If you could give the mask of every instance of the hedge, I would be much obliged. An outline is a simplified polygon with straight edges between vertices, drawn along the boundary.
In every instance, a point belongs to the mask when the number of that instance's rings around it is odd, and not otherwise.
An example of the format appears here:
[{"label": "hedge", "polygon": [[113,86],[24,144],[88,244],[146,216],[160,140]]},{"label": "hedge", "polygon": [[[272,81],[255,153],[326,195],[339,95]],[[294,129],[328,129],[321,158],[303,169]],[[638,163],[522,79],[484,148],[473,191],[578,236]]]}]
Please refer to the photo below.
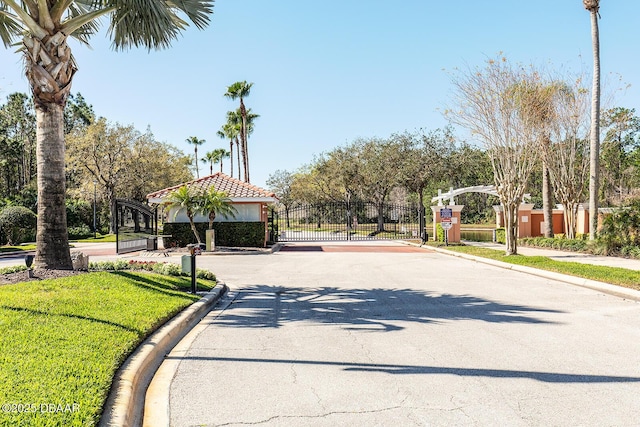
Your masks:
[{"label": "hedge", "polygon": [[[220,222],[212,224],[215,231],[215,244],[221,246],[244,247],[264,247],[265,241],[265,222]],[[172,236],[163,238],[165,248],[172,247],[184,247],[188,244],[197,243],[192,231],[189,223],[165,223],[163,227],[163,234]],[[195,223],[196,227],[199,233],[202,242],[205,243],[205,232],[208,228],[208,223]]]},{"label": "hedge", "polygon": [[13,245],[35,240],[37,217],[32,211],[25,207],[19,206],[9,206],[0,211],[0,244],[5,244]]}]

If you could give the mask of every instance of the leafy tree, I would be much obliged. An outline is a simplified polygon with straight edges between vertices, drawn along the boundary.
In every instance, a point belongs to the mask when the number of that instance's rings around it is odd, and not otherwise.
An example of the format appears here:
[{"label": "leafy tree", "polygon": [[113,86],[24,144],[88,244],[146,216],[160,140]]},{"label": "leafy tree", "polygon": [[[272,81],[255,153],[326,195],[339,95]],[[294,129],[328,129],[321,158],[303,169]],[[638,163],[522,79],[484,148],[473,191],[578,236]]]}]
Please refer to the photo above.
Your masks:
[{"label": "leafy tree", "polygon": [[597,233],[599,199],[598,201],[599,185],[600,125],[600,105],[601,91],[600,78],[601,74],[600,69],[600,53],[598,21],[600,0],[583,0],[583,5],[590,15],[591,21],[591,32],[593,56],[593,74],[592,93],[591,116],[590,145],[590,171],[589,194],[589,223],[590,239],[595,240]]},{"label": "leafy tree", "polygon": [[286,227],[290,229],[290,209],[296,202],[292,193],[292,187],[294,180],[294,174],[285,170],[277,170],[269,176],[266,182],[267,187],[278,197],[280,204],[285,208],[285,215]]},{"label": "leafy tree", "polygon": [[358,157],[362,163],[359,171],[362,181],[362,188],[363,198],[370,200],[377,206],[378,214],[378,232],[384,232],[384,205],[392,189],[400,184],[399,180],[398,171],[403,160],[402,151],[402,146],[395,141],[390,139],[386,140],[373,138],[369,139],[357,141]]},{"label": "leafy tree", "polygon": [[38,211],[37,249],[34,265],[38,267],[68,269],[72,268],[68,239],[65,202],[65,168],[64,109],[71,90],[72,79],[77,69],[71,50],[67,43],[68,37],[73,37],[88,45],[90,37],[98,31],[98,24],[101,19],[110,18],[109,32],[116,50],[142,46],[151,49],[166,48],[188,25],[189,20],[199,28],[207,27],[214,0],[171,2],[94,1],[90,2],[74,0],[62,1],[26,1],[2,0],[0,4],[0,38],[6,48],[12,47],[17,39],[22,39],[21,50],[24,55],[25,73],[32,90],[37,119]]},{"label": "leafy tree", "polygon": [[172,187],[177,182],[185,182],[193,179],[193,175],[189,168],[190,158],[174,146],[166,143],[157,141],[151,131],[148,129],[143,135],[136,131],[134,140],[125,140],[128,144],[129,157],[126,162],[122,179],[116,189],[119,196],[137,200],[142,202],[146,200],[146,195],[160,188]]},{"label": "leafy tree", "polygon": [[398,171],[400,175],[400,183],[406,188],[418,196],[419,206],[424,210],[424,194],[429,185],[446,177],[458,175],[447,173],[447,169],[452,166],[449,162],[454,152],[454,142],[453,129],[448,127],[428,132],[422,131],[411,133],[397,134],[391,137],[400,144],[402,148],[401,158],[402,162],[398,164]]},{"label": "leafy tree", "polygon": [[[467,143],[463,143],[453,149],[448,159],[444,159],[446,169],[450,171],[445,177],[450,180],[444,187],[460,188],[481,185],[487,185],[494,182],[493,173],[490,158],[483,149]],[[467,223],[483,223],[496,218],[492,206],[499,203],[494,196],[483,193],[467,193],[459,196],[459,203],[465,206],[461,213],[461,221]],[[441,186],[432,188],[433,194],[438,190]]]},{"label": "leafy tree", "polygon": [[8,96],[6,104],[0,107],[0,174],[3,184],[0,188],[0,195],[7,197],[14,197],[36,177],[36,122],[33,104],[27,95],[22,93],[13,93]]},{"label": "leafy tree", "polygon": [[104,117],[83,129],[77,129],[67,136],[68,147],[67,152],[67,171],[69,178],[69,192],[72,197],[88,200],[93,199],[93,181],[97,183],[99,201],[105,201],[104,205],[109,211],[110,232],[115,232],[115,213],[111,211],[116,196],[144,201],[147,194],[158,189],[168,187],[194,178],[189,169],[189,158],[174,147],[164,143],[157,142],[149,129],[144,135],[131,126],[108,123]]},{"label": "leafy tree", "polygon": [[84,98],[80,93],[75,94],[77,95],[69,94],[64,112],[64,119],[65,135],[70,133],[77,128],[84,128],[95,121],[96,117],[92,105],[88,104]]},{"label": "leafy tree", "polygon": [[600,160],[601,164],[600,172],[601,180],[601,200],[609,206],[621,205],[625,197],[629,196],[633,188],[637,187],[639,182],[638,169],[638,155],[640,148],[640,119],[634,114],[636,110],[618,107],[603,112],[601,126],[607,130],[602,143]]}]

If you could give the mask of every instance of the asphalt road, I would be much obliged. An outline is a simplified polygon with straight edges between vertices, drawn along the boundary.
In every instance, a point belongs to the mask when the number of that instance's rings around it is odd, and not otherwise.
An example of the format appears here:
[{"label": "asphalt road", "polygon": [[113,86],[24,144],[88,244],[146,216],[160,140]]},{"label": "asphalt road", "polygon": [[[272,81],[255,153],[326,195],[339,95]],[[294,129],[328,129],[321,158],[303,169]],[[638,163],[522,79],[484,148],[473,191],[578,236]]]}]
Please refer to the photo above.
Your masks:
[{"label": "asphalt road", "polygon": [[268,255],[199,257],[198,266],[212,269],[232,290],[221,306],[206,317],[186,351],[171,354],[167,360],[178,367],[168,387],[171,426],[242,426],[448,426],[452,425],[567,426],[636,426],[640,424],[640,303],[587,289],[424,250],[408,252],[332,245],[324,250],[314,247]]}]

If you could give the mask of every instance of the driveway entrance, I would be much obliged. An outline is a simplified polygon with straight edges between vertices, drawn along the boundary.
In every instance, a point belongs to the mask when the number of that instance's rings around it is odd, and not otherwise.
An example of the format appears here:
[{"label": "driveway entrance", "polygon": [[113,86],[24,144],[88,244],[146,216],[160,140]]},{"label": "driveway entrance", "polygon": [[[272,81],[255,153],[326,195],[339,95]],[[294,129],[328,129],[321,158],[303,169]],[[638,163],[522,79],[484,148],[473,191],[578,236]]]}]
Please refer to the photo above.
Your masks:
[{"label": "driveway entrance", "polygon": [[640,304],[587,289],[424,250],[408,253],[347,251],[329,252],[323,251],[282,251],[272,255],[199,258],[199,266],[209,268],[230,285],[231,293],[202,323],[188,350],[169,355],[167,359],[180,363],[170,386],[169,408],[172,425],[358,426],[489,425],[532,425],[633,426],[640,418]]}]

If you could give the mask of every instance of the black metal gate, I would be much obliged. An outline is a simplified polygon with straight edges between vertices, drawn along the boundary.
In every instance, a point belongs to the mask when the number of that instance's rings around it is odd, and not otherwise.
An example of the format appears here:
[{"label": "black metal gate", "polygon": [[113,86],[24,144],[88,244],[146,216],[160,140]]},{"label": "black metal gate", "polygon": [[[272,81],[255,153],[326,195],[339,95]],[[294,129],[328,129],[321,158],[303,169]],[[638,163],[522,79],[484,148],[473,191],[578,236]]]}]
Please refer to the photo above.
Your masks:
[{"label": "black metal gate", "polygon": [[119,254],[142,250],[157,249],[157,211],[151,210],[148,206],[134,200],[115,199],[115,206],[116,252]]},{"label": "black metal gate", "polygon": [[275,210],[270,220],[273,240],[282,241],[332,241],[394,239],[419,239],[423,237],[424,227],[424,210],[414,205],[377,204],[360,202],[351,204],[336,202],[338,203],[308,204],[299,204],[289,207],[281,206]]}]

